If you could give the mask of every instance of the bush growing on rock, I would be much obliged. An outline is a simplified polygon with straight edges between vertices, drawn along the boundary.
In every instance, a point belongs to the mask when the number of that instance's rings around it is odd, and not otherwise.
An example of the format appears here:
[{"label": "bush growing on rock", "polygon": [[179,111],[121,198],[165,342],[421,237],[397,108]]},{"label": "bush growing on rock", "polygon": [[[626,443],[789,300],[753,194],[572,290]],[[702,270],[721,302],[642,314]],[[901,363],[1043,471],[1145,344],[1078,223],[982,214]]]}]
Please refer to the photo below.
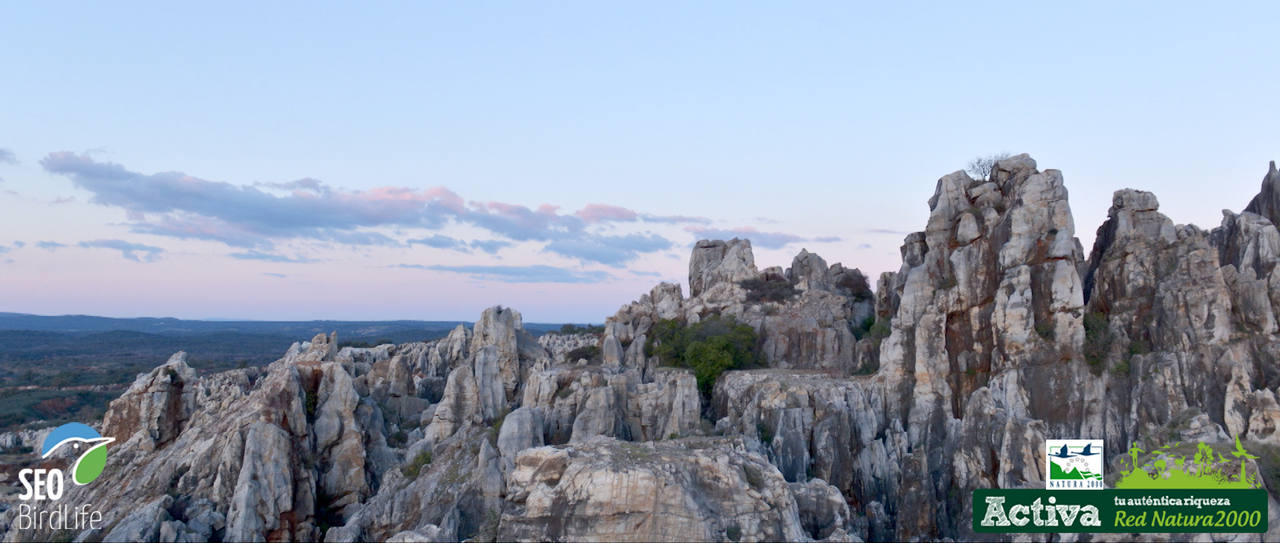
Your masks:
[{"label": "bush growing on rock", "polygon": [[407,477],[411,479],[416,478],[424,467],[432,463],[432,451],[423,451],[416,456],[413,461],[402,469],[402,473]]},{"label": "bush growing on rock", "polygon": [[599,335],[604,333],[605,329],[603,325],[586,325],[582,326],[574,324],[563,324],[558,333],[565,335],[590,334]]},{"label": "bush growing on rock", "polygon": [[566,353],[564,357],[565,362],[573,363],[581,359],[585,359],[592,363],[599,363],[602,359],[601,350],[599,346],[595,345],[586,345],[572,350]]},{"label": "bush growing on rock", "polygon": [[848,290],[853,298],[858,301],[869,300],[873,299],[874,295],[867,279],[859,270],[855,269],[840,275],[834,286]]},{"label": "bush growing on rock", "polygon": [[1112,337],[1109,327],[1109,319],[1105,313],[1093,312],[1085,315],[1083,324],[1085,329],[1084,358],[1096,374],[1101,372],[1101,365],[1109,350],[1112,342]]},{"label": "bush growing on rock", "polygon": [[977,157],[971,160],[966,169],[966,171],[976,179],[988,179],[997,162],[1012,156],[1006,152],[1002,152],[989,155]]},{"label": "bush growing on rock", "polygon": [[857,340],[861,340],[865,338],[873,339],[878,341],[886,338],[890,336],[892,331],[889,319],[878,319],[874,316],[869,316],[859,324],[852,327],[852,332]]},{"label": "bush growing on rock", "polygon": [[792,283],[784,279],[773,279],[757,278],[744,280],[738,283],[747,291],[747,301],[752,303],[767,302],[783,302],[799,293]]},{"label": "bush growing on rock", "polygon": [[645,351],[647,356],[657,356],[663,365],[689,368],[693,370],[701,392],[709,397],[716,380],[724,371],[748,368],[758,365],[759,359],[757,333],[751,326],[739,323],[732,317],[712,316],[690,326],[678,320],[661,320],[653,325],[652,334],[647,341]]}]

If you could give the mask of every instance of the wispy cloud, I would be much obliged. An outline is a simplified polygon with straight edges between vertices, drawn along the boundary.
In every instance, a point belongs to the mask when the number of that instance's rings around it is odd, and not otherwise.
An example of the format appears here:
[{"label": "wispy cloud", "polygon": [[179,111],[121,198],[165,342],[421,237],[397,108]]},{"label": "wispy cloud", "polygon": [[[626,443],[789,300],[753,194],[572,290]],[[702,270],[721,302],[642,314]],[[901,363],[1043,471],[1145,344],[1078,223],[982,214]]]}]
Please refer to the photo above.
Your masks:
[{"label": "wispy cloud", "polygon": [[67,245],[60,243],[52,241],[40,241],[35,243],[35,246],[39,248],[49,250],[53,250],[67,247]]},{"label": "wispy cloud", "polygon": [[[445,187],[418,189],[399,187],[383,187],[360,191],[343,190],[309,178],[281,183],[259,183],[248,187],[201,179],[178,171],[147,174],[130,171],[120,164],[98,161],[85,154],[55,152],[40,161],[48,172],[66,176],[78,187],[93,193],[91,202],[124,209],[134,231],[186,239],[212,240],[236,247],[270,250],[276,241],[299,238],[356,245],[405,246],[378,229],[423,229],[435,232],[454,223],[482,228],[503,240],[464,242],[440,235],[408,241],[443,248],[471,248],[493,253],[514,242],[541,242],[547,251],[589,262],[619,266],[644,253],[664,250],[672,244],[659,235],[612,236],[598,232],[595,226],[636,221],[705,224],[708,218],[651,215],[608,204],[591,204],[574,213],[561,213],[556,206],[545,204],[536,208],[501,202],[469,202]],[[600,246],[621,243],[615,251],[602,251]]]},{"label": "wispy cloud", "polygon": [[826,243],[842,241],[842,238],[830,236],[815,238],[809,238],[782,232],[764,232],[752,227],[742,227],[730,229],[723,229],[700,227],[686,227],[686,231],[690,232],[704,239],[727,239],[736,237],[748,239],[752,242],[753,246],[768,249],[779,249],[793,243],[810,242]]},{"label": "wispy cloud", "polygon": [[519,266],[501,266],[467,265],[458,266],[401,264],[398,268],[447,272],[467,275],[477,279],[514,283],[597,283],[609,279],[609,275],[601,271],[582,271],[543,265]]},{"label": "wispy cloud", "polygon": [[263,272],[262,276],[263,275],[276,278],[287,278],[286,274],[270,272]]},{"label": "wispy cloud", "polygon": [[469,243],[470,248],[481,250],[489,254],[495,254],[502,249],[511,246],[513,243],[499,240],[475,240]]},{"label": "wispy cloud", "polygon": [[499,250],[511,246],[510,242],[499,240],[474,240],[469,242],[441,234],[437,234],[428,237],[408,240],[409,245],[417,244],[442,249],[448,249],[468,253],[474,248],[490,254],[496,254]]},{"label": "wispy cloud", "polygon": [[673,244],[665,238],[652,234],[632,234],[615,236],[594,236],[585,238],[563,239],[554,241],[546,245],[545,250],[556,254],[585,261],[596,262],[615,267],[621,266],[634,258],[636,254],[662,251],[670,248]]},{"label": "wispy cloud", "polygon": [[17,164],[18,161],[15,154],[11,150],[4,148],[0,148],[0,163],[7,164]]},{"label": "wispy cloud", "polygon": [[468,248],[466,242],[446,235],[437,234],[428,237],[416,239],[412,239],[407,242],[410,244],[419,244],[441,249],[451,249],[464,251]]},{"label": "wispy cloud", "polygon": [[906,236],[911,232],[890,229],[878,228],[874,228],[866,230],[867,233],[872,234],[900,235]]},{"label": "wispy cloud", "polygon": [[272,253],[268,253],[255,250],[244,251],[244,252],[231,253],[227,256],[237,259],[244,260],[256,260],[279,263],[302,263],[315,262],[315,259],[304,257],[293,257]]},{"label": "wispy cloud", "polygon": [[587,222],[614,221],[627,222],[637,220],[638,214],[634,211],[622,207],[604,204],[588,204],[582,209],[575,213],[577,217]]},{"label": "wispy cloud", "polygon": [[100,248],[120,251],[122,256],[126,259],[138,262],[155,262],[164,251],[162,248],[129,242],[117,239],[101,239],[81,242],[77,246],[85,248]]}]

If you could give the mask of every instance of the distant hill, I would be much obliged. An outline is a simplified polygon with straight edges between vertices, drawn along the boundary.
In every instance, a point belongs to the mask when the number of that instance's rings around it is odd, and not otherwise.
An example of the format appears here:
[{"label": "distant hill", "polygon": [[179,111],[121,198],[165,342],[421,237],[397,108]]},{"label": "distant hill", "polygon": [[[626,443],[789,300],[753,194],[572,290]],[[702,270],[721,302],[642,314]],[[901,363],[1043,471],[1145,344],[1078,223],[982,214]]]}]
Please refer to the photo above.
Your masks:
[{"label": "distant hill", "polygon": [[[18,313],[0,312],[0,330],[25,330],[81,334],[97,332],[126,331],[165,335],[187,335],[232,332],[249,334],[286,336],[296,339],[308,339],[316,334],[337,331],[340,339],[358,341],[374,339],[380,336],[394,335],[400,337],[414,333],[424,333],[434,336],[439,333],[446,333],[460,324],[471,326],[470,321],[430,321],[408,320],[380,321],[340,321],[334,320],[284,321],[192,320],[169,318],[117,318],[81,315],[44,316]],[[525,328],[535,335],[558,329],[563,325],[556,323],[524,323]],[[401,341],[415,341],[423,338],[406,338]]]},{"label": "distant hill", "polygon": [[[61,421],[99,417],[108,400],[115,397],[135,376],[164,362],[176,351],[187,351],[191,365],[202,372],[221,371],[239,366],[264,365],[280,358],[293,342],[308,340],[317,334],[337,331],[340,344],[358,346],[436,340],[460,324],[470,327],[471,322],[398,320],[394,321],[228,321],[163,318],[115,318],[80,315],[46,316],[0,312],[0,431],[37,420]],[[525,323],[525,328],[536,335],[561,328],[561,324]]]}]

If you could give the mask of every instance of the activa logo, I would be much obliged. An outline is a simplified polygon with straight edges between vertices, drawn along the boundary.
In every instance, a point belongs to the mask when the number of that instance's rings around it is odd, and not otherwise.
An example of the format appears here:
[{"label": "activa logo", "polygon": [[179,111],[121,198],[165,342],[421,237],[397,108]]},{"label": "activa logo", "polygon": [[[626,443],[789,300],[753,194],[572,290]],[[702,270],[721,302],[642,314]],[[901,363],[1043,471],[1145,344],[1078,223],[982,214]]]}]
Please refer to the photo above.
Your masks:
[{"label": "activa logo", "polygon": [[1104,464],[1103,459],[1104,440],[1059,440],[1051,439],[1046,441],[1046,490],[1099,490],[1104,488],[1103,477]]},{"label": "activa logo", "polygon": [[[74,509],[62,503],[43,507],[41,502],[60,500],[64,490],[64,470],[39,468],[19,470],[19,481],[24,490],[18,497],[24,502],[18,508],[18,514],[14,520],[14,526],[21,530],[59,530],[96,529],[102,520],[102,512],[94,510],[86,503]],[[71,479],[76,485],[86,485],[98,478],[106,467],[107,447],[115,439],[103,437],[91,427],[80,423],[68,423],[54,429],[45,439],[42,446],[41,459],[69,451],[77,456],[70,469]]]}]

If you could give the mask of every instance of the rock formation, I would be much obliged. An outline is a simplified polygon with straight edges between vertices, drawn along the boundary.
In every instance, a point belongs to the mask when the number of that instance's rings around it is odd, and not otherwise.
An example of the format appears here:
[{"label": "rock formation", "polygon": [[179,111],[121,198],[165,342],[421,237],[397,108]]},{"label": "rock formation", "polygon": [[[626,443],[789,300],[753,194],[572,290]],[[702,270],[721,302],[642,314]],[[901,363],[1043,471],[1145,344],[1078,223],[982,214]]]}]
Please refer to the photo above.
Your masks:
[{"label": "rock formation", "polygon": [[[1118,190],[1088,258],[1077,238],[1062,174],[1020,155],[998,161],[984,180],[957,171],[938,179],[925,230],[905,236],[900,270],[880,275],[873,290],[864,274],[802,249],[788,267],[757,269],[749,240],[699,241],[690,257],[688,298],[677,284],[661,283],[607,319],[603,334],[532,336],[514,308],[489,308],[475,323],[434,341],[342,350],[332,334],[296,344],[268,367],[198,376],[181,353],[137,379],[106,413],[102,434],[116,438],[100,480],[68,491],[67,500],[103,507],[105,527],[73,535],[11,530],[12,509],[0,515],[2,539],[215,541],[690,540],[972,540],[970,492],[979,487],[1043,487],[1045,438],[1102,438],[1109,458],[1118,459],[1132,442],[1149,449],[1174,439],[1226,444],[1238,435],[1251,450],[1280,451],[1280,271],[1280,177],[1273,164],[1258,195],[1241,214],[1228,211],[1213,231],[1178,224],[1161,214],[1155,194]],[[650,347],[662,326],[691,324],[728,316],[756,331],[761,368],[724,372],[705,390],[692,370],[668,366]],[[30,446],[39,433],[0,435],[0,447]],[[1274,500],[1276,465],[1255,464]],[[1280,518],[1272,518],[1269,539],[1280,537]],[[599,356],[568,356],[593,345]]]}]

